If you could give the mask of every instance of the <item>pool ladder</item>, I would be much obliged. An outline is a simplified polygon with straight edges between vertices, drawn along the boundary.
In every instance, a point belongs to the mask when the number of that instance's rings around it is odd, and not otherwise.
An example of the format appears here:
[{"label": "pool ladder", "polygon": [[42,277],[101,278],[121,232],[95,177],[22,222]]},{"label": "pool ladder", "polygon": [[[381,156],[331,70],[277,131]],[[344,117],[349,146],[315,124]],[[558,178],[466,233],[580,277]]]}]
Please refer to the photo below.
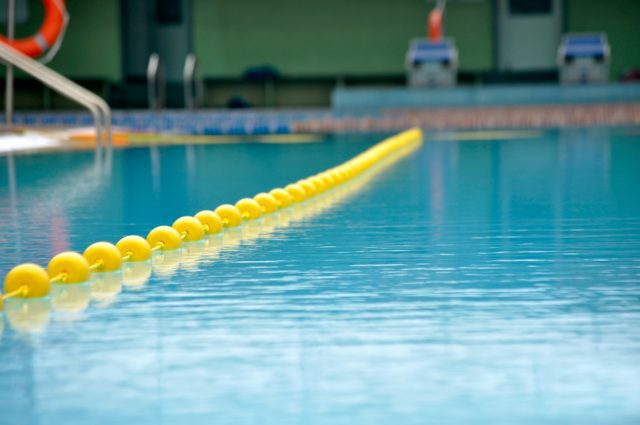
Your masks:
[{"label": "pool ladder", "polygon": [[[96,131],[96,150],[99,151],[105,146],[109,149],[111,148],[111,110],[107,103],[100,97],[41,63],[27,56],[3,43],[0,43],[0,60],[11,66],[15,66],[38,80],[55,91],[85,107],[89,110],[94,120]],[[12,123],[5,123],[9,125]]]},{"label": "pool ladder", "polygon": [[196,55],[191,53],[186,56],[183,72],[184,98],[185,109],[194,110],[202,105],[204,86],[202,77],[199,71],[198,63]]},{"label": "pool ladder", "polygon": [[[147,78],[147,83],[148,105],[151,110],[159,111],[164,108],[166,99],[166,79],[163,62],[157,53],[152,53],[149,57],[146,74]],[[199,71],[198,62],[195,54],[191,53],[186,56],[182,74],[183,84],[183,88],[184,108],[190,110],[194,110],[202,105],[203,93],[203,81]]]}]

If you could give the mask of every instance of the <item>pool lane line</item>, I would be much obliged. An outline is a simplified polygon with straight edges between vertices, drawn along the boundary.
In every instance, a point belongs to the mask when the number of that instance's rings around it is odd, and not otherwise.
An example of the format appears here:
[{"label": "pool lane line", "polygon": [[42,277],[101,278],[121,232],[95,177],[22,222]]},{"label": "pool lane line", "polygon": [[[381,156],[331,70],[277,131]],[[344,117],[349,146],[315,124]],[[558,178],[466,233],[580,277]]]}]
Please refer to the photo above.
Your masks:
[{"label": "pool lane line", "polygon": [[[105,307],[115,300],[123,285],[132,290],[140,290],[154,273],[159,279],[167,279],[180,268],[187,272],[196,272],[198,264],[215,262],[224,253],[230,253],[242,249],[244,253],[257,246],[248,242],[269,237],[279,229],[286,229],[300,222],[311,220],[315,217],[336,206],[348,206],[348,199],[360,192],[363,187],[389,167],[411,154],[421,146],[421,140],[415,142],[391,154],[357,177],[317,196],[296,204],[295,208],[282,208],[272,214],[263,215],[260,219],[247,221],[240,226],[232,228],[211,236],[205,236],[201,241],[183,243],[180,249],[163,251],[153,256],[151,261],[125,262],[121,270],[115,273],[94,273],[87,284],[66,285],[64,284],[52,285],[51,296],[44,298],[19,299],[7,305],[5,314],[10,325],[15,331],[30,333],[41,332],[49,322],[52,309],[65,315],[63,321],[79,317],[93,299]],[[3,324],[0,319],[0,332]]]},{"label": "pool lane line", "polygon": [[[113,143],[115,147],[125,147],[155,145],[212,144],[231,144],[254,143],[285,144],[315,143],[323,141],[323,135],[319,134],[300,133],[288,134],[272,134],[254,135],[250,134],[238,135],[214,135],[192,134],[168,133],[144,133],[115,131],[113,137]],[[86,145],[95,143],[95,135],[92,133],[73,133],[68,137],[71,142],[75,142]]]},{"label": "pool lane line", "polygon": [[535,130],[482,130],[478,131],[454,131],[440,132],[432,134],[429,139],[437,141],[453,141],[457,142],[474,141],[497,141],[517,139],[525,139],[538,138],[543,135],[543,131]]},{"label": "pool lane line", "polygon": [[338,188],[375,166],[390,162],[394,155],[422,143],[422,130],[411,129],[384,140],[342,164],[315,175],[280,188],[258,194],[251,198],[243,198],[234,205],[222,204],[213,211],[207,210],[201,211],[193,217],[183,216],[174,221],[173,226],[158,226],[150,231],[146,239],[135,235],[124,236],[116,245],[106,242],[97,242],[89,246],[82,254],[71,251],[59,253],[51,259],[46,270],[40,266],[32,263],[26,263],[16,266],[5,276],[4,295],[0,296],[0,310],[6,299],[13,298],[33,299],[48,297],[52,283],[71,284],[83,283],[89,280],[91,273],[111,272],[121,269],[123,262],[149,261],[153,251],[171,251],[180,248],[183,241],[197,241],[208,235],[213,235],[241,225],[245,221],[251,221],[289,206],[313,198],[330,189]]},{"label": "pool lane line", "polygon": [[[266,214],[257,220],[246,221],[240,226],[209,236],[194,242],[184,242],[178,250],[160,251],[152,257],[150,261],[124,262],[120,271],[112,273],[93,273],[89,282],[75,285],[53,284],[50,296],[43,298],[19,299],[7,304],[5,315],[12,328],[18,332],[31,334],[43,331],[49,322],[52,310],[63,315],[59,320],[72,320],[80,318],[93,298],[103,309],[115,301],[123,286],[133,291],[142,289],[152,275],[161,280],[167,280],[180,269],[187,273],[197,271],[199,266],[216,262],[222,257],[241,250],[245,256],[253,249],[258,249],[258,244],[252,242],[269,239],[277,232],[285,232],[291,227],[306,223],[336,207],[348,207],[350,198],[358,194],[387,169],[419,149],[421,143],[417,141],[393,153],[354,179],[298,204],[293,208],[282,208],[271,214]],[[3,321],[0,317],[0,334],[2,331]],[[188,285],[189,279],[185,276],[184,284]]]}]

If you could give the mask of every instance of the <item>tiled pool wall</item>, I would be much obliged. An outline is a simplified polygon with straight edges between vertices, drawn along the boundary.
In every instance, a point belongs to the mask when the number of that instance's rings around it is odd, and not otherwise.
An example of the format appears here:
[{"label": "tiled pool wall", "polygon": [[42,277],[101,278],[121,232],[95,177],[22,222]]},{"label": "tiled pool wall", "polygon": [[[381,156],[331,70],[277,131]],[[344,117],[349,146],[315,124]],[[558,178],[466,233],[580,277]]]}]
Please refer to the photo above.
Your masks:
[{"label": "tiled pool wall", "polygon": [[[582,86],[570,87],[542,85],[538,86],[476,87],[445,89],[336,89],[333,94],[333,108],[288,110],[206,110],[192,111],[168,110],[157,112],[140,110],[134,111],[113,111],[113,125],[131,131],[209,135],[260,135],[273,134],[395,131],[414,126],[430,129],[538,128],[555,128],[559,127],[635,125],[640,124],[640,84],[610,84],[599,86]],[[14,124],[20,126],[51,127],[57,128],[90,126],[94,123],[88,113],[69,111],[65,112],[17,112],[14,117]]]}]

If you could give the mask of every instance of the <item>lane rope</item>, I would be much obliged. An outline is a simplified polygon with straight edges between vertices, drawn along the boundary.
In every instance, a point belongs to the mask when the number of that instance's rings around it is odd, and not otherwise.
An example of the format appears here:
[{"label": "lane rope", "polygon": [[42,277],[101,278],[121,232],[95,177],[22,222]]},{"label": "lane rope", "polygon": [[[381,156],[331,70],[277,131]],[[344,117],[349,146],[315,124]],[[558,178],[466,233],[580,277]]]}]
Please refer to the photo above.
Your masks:
[{"label": "lane rope", "polygon": [[423,137],[421,129],[414,128],[384,140],[347,161],[337,166],[312,176],[273,190],[259,193],[252,198],[244,198],[233,204],[223,204],[213,210],[203,210],[193,216],[183,216],[174,221],[171,226],[158,226],[151,230],[145,238],[135,235],[125,236],[114,245],[108,242],[97,242],[89,246],[82,254],[71,251],[59,253],[50,260],[46,270],[37,264],[26,263],[15,266],[4,278],[4,295],[0,295],[0,309],[8,298],[43,298],[49,295],[52,284],[74,284],[88,282],[92,273],[112,272],[120,269],[125,262],[138,262],[150,260],[155,251],[172,251],[180,248],[184,242],[198,241],[209,235],[215,235],[266,215],[308,200],[349,181],[404,148],[421,143]]}]

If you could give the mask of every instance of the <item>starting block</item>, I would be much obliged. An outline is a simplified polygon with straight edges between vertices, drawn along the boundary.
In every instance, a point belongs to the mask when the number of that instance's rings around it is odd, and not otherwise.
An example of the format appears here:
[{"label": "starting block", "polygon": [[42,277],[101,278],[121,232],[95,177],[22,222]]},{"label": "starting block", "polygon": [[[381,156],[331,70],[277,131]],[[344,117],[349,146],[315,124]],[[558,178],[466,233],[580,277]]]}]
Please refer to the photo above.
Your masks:
[{"label": "starting block", "polygon": [[458,62],[458,52],[453,39],[430,40],[425,38],[420,38],[411,40],[406,57],[406,65],[408,85],[412,87],[449,87],[456,85]]},{"label": "starting block", "polygon": [[609,77],[610,55],[610,46],[605,33],[592,33],[590,34],[567,34],[563,36],[561,43],[558,49],[557,60],[560,71],[560,82],[564,84],[572,84],[603,83],[608,81]]}]

